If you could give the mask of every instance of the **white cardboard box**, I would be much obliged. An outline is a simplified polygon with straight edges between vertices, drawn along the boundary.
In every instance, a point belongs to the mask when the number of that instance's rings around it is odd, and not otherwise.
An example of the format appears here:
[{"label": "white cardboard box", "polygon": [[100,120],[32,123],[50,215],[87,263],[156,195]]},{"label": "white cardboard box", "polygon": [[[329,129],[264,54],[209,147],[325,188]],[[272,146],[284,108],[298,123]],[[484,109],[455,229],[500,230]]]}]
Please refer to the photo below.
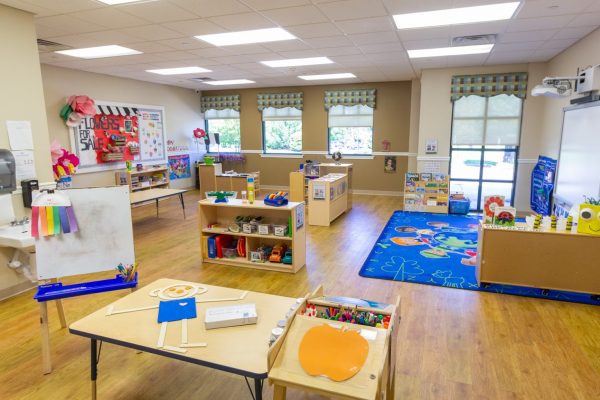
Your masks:
[{"label": "white cardboard box", "polygon": [[205,329],[211,329],[235,326],[253,324],[257,323],[257,316],[255,304],[243,304],[239,305],[207,308],[205,315]]}]

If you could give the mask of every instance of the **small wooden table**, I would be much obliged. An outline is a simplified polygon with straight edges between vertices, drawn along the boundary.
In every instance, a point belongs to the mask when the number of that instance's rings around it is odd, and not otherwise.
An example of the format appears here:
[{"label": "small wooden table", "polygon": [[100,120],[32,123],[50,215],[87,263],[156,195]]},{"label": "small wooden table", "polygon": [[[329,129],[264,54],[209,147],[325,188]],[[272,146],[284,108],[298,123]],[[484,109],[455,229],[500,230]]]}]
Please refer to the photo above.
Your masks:
[{"label": "small wooden table", "polygon": [[176,196],[179,196],[182,208],[184,219],[186,218],[185,211],[185,205],[183,195],[187,190],[178,189],[158,188],[154,188],[146,190],[134,192],[130,194],[130,201],[132,206],[152,201],[155,201],[156,205],[156,213],[157,219],[159,216],[159,209],[158,204],[160,199]]},{"label": "small wooden table", "polygon": [[[178,360],[204,366],[254,379],[255,387],[255,399],[262,399],[263,380],[267,378],[269,341],[271,331],[297,301],[292,298],[247,291],[243,300],[202,303],[197,304],[197,318],[187,321],[190,342],[206,342],[208,347],[188,348],[186,354],[156,348],[161,324],[157,323],[157,308],[108,316],[106,316],[108,307],[119,310],[156,305],[160,299],[148,296],[152,290],[176,284],[197,285],[194,283],[169,279],[160,279],[126,296],[70,325],[69,330],[73,334],[89,338],[91,342],[91,368],[92,398],[96,399],[96,386],[98,359],[98,341],[135,349]],[[258,316],[258,323],[250,325],[208,330],[204,328],[204,315],[206,308],[232,305],[236,304],[255,304]],[[204,300],[239,297],[244,291],[240,290],[201,284],[209,291],[196,297]],[[181,323],[174,322],[169,325],[166,339],[169,344],[181,337]]]}]

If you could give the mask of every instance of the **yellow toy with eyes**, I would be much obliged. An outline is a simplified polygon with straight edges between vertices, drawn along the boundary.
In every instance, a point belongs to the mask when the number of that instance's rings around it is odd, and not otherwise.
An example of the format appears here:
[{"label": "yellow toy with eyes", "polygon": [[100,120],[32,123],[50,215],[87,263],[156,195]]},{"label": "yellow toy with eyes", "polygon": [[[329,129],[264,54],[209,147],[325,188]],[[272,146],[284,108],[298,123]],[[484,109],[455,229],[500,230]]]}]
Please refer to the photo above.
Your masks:
[{"label": "yellow toy with eyes", "polygon": [[584,203],[580,205],[579,217],[577,227],[577,232],[580,233],[596,235],[600,235],[600,205]]}]

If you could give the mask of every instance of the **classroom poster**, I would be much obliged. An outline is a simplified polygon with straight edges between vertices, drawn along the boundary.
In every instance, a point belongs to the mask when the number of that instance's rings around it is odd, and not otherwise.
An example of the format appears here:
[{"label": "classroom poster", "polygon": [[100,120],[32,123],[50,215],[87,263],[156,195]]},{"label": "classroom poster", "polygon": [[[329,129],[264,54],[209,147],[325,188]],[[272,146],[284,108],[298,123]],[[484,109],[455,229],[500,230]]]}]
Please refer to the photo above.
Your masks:
[{"label": "classroom poster", "polygon": [[189,178],[191,177],[190,156],[186,154],[187,155],[173,155],[168,157],[169,173],[170,180]]},{"label": "classroom poster", "polygon": [[165,151],[162,116],[162,112],[158,111],[142,110],[140,113],[139,128],[140,136],[141,158],[144,160],[162,160],[165,156]]}]

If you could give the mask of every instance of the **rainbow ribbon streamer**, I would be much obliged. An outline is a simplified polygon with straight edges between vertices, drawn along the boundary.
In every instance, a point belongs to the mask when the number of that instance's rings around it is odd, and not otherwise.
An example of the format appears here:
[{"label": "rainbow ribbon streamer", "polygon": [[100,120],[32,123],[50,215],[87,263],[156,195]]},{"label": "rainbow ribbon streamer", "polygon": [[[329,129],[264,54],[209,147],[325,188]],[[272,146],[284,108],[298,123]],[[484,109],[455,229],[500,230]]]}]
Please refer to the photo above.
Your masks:
[{"label": "rainbow ribbon streamer", "polygon": [[59,235],[61,232],[66,233],[75,233],[79,231],[77,220],[72,206],[32,206],[31,232],[33,237]]}]

